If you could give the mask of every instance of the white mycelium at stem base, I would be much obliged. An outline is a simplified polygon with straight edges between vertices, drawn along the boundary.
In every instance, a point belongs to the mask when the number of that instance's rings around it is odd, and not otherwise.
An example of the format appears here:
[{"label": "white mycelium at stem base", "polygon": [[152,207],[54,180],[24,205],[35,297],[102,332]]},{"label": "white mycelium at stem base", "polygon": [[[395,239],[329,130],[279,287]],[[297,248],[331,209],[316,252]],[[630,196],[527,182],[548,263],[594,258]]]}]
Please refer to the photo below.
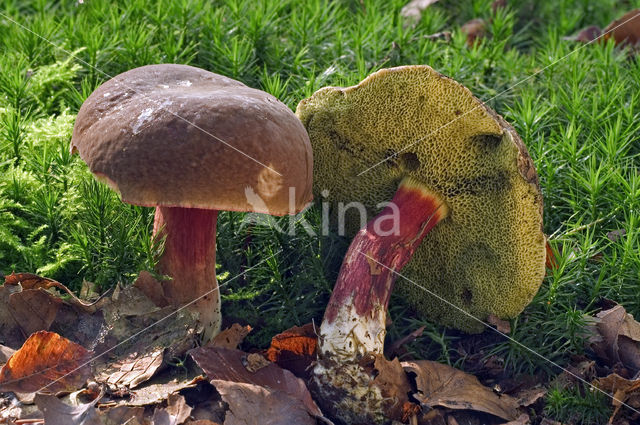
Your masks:
[{"label": "white mycelium at stem base", "polygon": [[323,408],[347,423],[385,422],[384,407],[385,400],[379,388],[371,385],[374,379],[361,366],[360,361],[368,356],[383,355],[387,307],[397,274],[408,261],[426,234],[441,220],[447,216],[448,210],[440,197],[415,180],[407,178],[400,185],[390,205],[358,232],[350,246],[344,260],[320,329],[319,360],[314,367],[312,383],[322,401]]}]

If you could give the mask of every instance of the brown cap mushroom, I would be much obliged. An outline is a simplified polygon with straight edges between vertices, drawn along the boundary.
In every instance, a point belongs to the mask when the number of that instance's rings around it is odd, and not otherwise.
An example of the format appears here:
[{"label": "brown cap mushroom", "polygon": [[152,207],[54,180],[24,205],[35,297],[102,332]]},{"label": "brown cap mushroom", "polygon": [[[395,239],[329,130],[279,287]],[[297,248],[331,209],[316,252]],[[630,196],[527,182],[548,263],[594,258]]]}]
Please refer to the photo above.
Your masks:
[{"label": "brown cap mushroom", "polygon": [[220,324],[219,296],[215,276],[215,243],[217,210],[248,211],[278,215],[295,214],[311,201],[312,152],[306,130],[289,108],[271,95],[220,75],[186,65],[163,64],[144,66],[121,74],[102,84],[83,104],[78,114],[71,143],[72,151],[77,151],[95,175],[120,193],[123,201],[136,205],[157,206],[154,233],[166,236],[164,253],[159,262],[159,272],[173,278],[162,283],[165,298],[173,305],[182,305],[206,294],[195,306],[208,339],[218,331]]},{"label": "brown cap mushroom", "polygon": [[[332,204],[333,218],[344,212],[348,233],[353,235],[362,224],[357,209],[340,210],[339,203],[358,201],[365,205],[369,216],[373,216],[379,203],[391,199],[402,177],[411,176],[442,197],[450,212],[425,238],[404,270],[403,275],[482,320],[491,314],[504,318],[514,317],[529,303],[539,288],[545,273],[545,239],[542,229],[542,198],[535,169],[524,145],[513,128],[460,84],[426,66],[405,66],[377,71],[356,86],[347,88],[325,87],[299,104],[296,112],[307,129],[314,151],[314,192],[323,195]],[[481,331],[481,325],[423,290],[401,279],[398,287],[422,314],[441,323],[469,331]]]}]

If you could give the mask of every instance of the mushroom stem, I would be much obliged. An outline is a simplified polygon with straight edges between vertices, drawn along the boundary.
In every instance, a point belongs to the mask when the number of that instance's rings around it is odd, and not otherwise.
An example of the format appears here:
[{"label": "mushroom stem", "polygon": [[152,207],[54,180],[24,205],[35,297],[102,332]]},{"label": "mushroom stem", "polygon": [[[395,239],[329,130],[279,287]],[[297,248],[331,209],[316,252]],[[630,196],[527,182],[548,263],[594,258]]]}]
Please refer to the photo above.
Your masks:
[{"label": "mushroom stem", "polygon": [[181,306],[198,299],[189,309],[198,313],[198,320],[202,328],[204,341],[208,341],[219,332],[221,323],[220,298],[216,277],[216,230],[218,210],[175,207],[156,207],[153,235],[165,239],[164,250],[157,266],[157,271],[172,278],[162,282],[165,297],[173,306]]},{"label": "mushroom stem", "polygon": [[380,383],[374,370],[384,359],[383,355],[388,303],[398,272],[405,266],[427,233],[448,214],[448,208],[439,196],[414,179],[406,178],[401,183],[392,201],[354,237],[345,257],[321,325],[319,341],[319,355],[313,369],[310,385],[324,411],[333,418],[343,423],[358,423],[381,424],[390,422],[390,418],[396,416],[398,407],[403,405],[402,392],[389,391],[390,386]]},{"label": "mushroom stem", "polygon": [[447,216],[448,209],[440,197],[415,180],[408,178],[402,181],[392,201],[354,237],[345,257],[321,325],[321,353],[339,353],[343,360],[353,359],[365,354],[383,354],[386,318],[388,304],[398,272],[406,265],[426,234],[440,221]]}]

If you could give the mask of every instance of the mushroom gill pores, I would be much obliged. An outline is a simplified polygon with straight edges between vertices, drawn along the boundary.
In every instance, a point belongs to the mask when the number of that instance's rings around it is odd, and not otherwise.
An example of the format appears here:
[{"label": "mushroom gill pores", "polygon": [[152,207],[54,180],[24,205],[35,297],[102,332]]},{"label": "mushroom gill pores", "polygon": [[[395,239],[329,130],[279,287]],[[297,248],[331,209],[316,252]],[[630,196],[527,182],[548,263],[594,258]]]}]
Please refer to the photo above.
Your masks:
[{"label": "mushroom gill pores", "polygon": [[[344,205],[354,201],[363,203],[370,218],[376,214],[379,203],[390,200],[403,177],[412,176],[443,198],[449,208],[449,216],[427,235],[404,270],[403,275],[475,317],[484,319],[490,314],[509,319],[520,313],[537,292],[545,273],[545,239],[542,229],[542,197],[532,160],[515,130],[498,115],[471,94],[467,88],[427,66],[406,66],[378,71],[357,85],[349,88],[326,87],[299,103],[296,113],[308,131],[314,152],[314,192],[320,200],[331,203],[332,228],[338,231],[338,215],[343,214],[347,235],[352,236],[361,226],[360,213],[354,208],[344,210]],[[481,324],[413,284],[400,279],[398,287],[423,315],[440,323],[471,332],[482,330]]]}]

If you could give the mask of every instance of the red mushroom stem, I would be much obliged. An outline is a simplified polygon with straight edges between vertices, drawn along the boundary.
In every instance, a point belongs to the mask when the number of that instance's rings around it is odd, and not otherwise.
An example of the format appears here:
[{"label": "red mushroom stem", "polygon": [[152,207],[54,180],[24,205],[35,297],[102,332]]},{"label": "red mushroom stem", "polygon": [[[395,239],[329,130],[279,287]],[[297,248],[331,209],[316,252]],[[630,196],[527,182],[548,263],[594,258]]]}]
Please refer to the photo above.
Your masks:
[{"label": "red mushroom stem", "polygon": [[198,319],[203,328],[203,338],[206,342],[219,331],[221,322],[220,299],[216,277],[216,230],[218,211],[206,209],[174,207],[156,207],[153,235],[165,238],[164,250],[157,266],[157,271],[172,278],[162,282],[165,297],[173,306],[181,306],[198,299],[190,309],[199,313]]},{"label": "red mushroom stem", "polygon": [[427,233],[448,214],[448,209],[440,197],[415,180],[407,177],[400,185],[391,202],[354,237],[345,257],[321,325],[321,353],[339,354],[345,360],[369,353],[382,354],[384,346],[386,316],[388,304],[398,272],[405,266]]},{"label": "red mushroom stem", "polygon": [[[427,233],[448,214],[448,208],[439,196],[414,179],[406,178],[401,183],[392,201],[355,236],[347,252],[322,322],[320,330],[318,359],[313,368],[310,386],[321,406],[328,415],[342,423],[386,424],[399,415],[398,409],[404,405],[406,393],[392,385],[381,383],[372,369],[383,356],[388,304],[397,274],[407,263]],[[398,377],[397,382],[403,381]]]}]

